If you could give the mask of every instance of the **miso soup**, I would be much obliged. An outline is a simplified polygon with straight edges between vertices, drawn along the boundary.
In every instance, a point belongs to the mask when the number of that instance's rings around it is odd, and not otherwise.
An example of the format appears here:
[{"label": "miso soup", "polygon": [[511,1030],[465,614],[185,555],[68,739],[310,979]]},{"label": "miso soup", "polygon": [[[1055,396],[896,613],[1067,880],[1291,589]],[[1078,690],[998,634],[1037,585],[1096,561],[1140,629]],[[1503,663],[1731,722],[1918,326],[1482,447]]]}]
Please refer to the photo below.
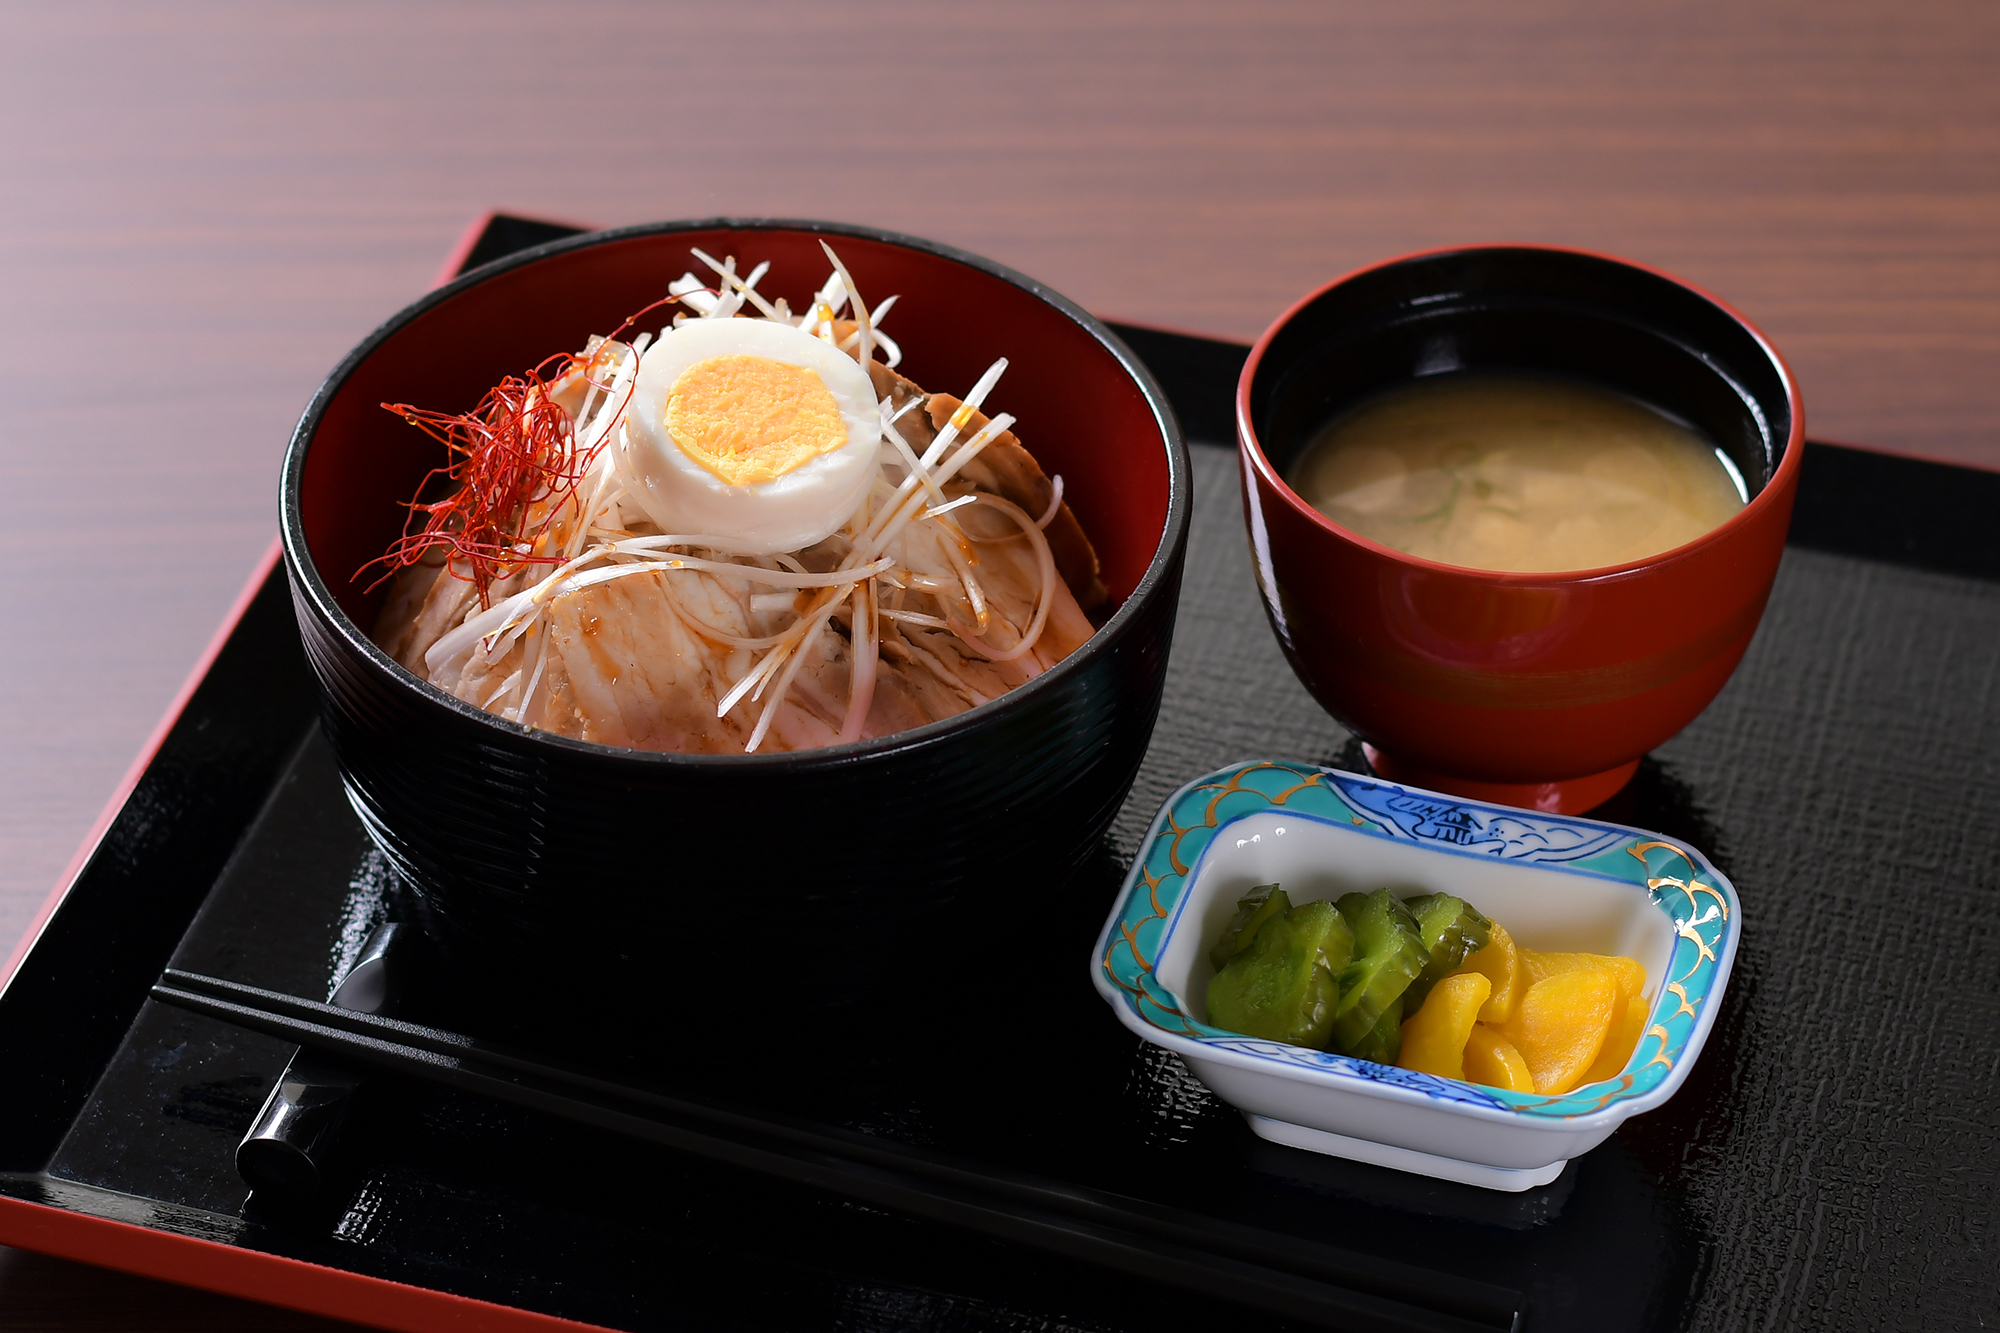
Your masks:
[{"label": "miso soup", "polygon": [[1287,479],[1300,496],[1336,523],[1367,538],[1414,556],[1463,567],[1506,572],[1547,572],[1594,568],[1636,560],[1677,547],[1720,525],[1744,506],[1748,493],[1739,471],[1713,441],[1637,401],[1585,382],[1525,376],[1465,375],[1424,378],[1381,395],[1331,422],[1302,450]]}]

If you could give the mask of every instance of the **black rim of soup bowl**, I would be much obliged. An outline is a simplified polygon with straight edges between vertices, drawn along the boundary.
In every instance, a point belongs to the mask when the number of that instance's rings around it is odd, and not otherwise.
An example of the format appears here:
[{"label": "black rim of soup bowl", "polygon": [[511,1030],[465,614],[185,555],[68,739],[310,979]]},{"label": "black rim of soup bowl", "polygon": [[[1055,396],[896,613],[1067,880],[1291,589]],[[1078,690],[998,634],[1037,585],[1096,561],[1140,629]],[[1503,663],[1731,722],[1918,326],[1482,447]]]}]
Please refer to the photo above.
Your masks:
[{"label": "black rim of soup bowl", "polygon": [[[968,933],[1015,926],[1088,859],[1134,781],[1158,712],[1190,520],[1189,460],[1179,424],[1154,376],[1104,325],[1065,297],[1003,266],[952,247],[867,227],[798,220],[718,218],[639,225],[550,242],[482,266],[412,303],[367,337],[320,385],[291,437],[282,475],[282,539],[294,605],[350,803],[407,888],[416,914],[462,982],[503,1015],[676,1010],[690,989],[713,988],[710,1018],[836,1003],[899,985],[964,954]],[[474,286],[552,257],[628,239],[723,229],[792,231],[881,242],[968,266],[1023,290],[1088,333],[1138,387],[1166,450],[1167,507],[1157,547],[1132,590],[1085,644],[1041,676],[963,714],[888,736],[806,752],[714,756],[622,749],[533,730],[487,713],[418,677],[391,659],[341,607],[309,555],[301,498],[307,456],[329,405],[356,370],[398,331]]]},{"label": "black rim of soup bowl", "polygon": [[1799,433],[1792,419],[1792,377],[1777,352],[1747,321],[1719,300],[1663,273],[1608,256],[1557,247],[1495,245],[1455,248],[1406,256],[1351,273],[1310,295],[1282,316],[1260,358],[1247,395],[1248,427],[1275,473],[1287,481],[1303,447],[1329,423],[1392,388],[1437,375],[1513,373],[1577,380],[1608,387],[1689,426],[1721,447],[1739,470],[1750,501],[1771,481]]}]

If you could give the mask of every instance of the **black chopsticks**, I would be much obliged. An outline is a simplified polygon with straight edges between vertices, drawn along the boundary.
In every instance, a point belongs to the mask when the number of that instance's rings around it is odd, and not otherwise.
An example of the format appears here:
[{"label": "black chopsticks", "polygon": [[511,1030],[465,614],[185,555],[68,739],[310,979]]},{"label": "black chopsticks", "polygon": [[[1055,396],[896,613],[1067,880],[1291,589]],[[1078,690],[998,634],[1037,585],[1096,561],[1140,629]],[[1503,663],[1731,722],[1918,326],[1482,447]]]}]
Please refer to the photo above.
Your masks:
[{"label": "black chopsticks", "polygon": [[1519,1328],[1522,1301],[1516,1291],[1101,1192],[981,1165],[858,1132],[639,1089],[435,1028],[376,1016],[204,975],[169,969],[151,991],[159,1001],[313,1048],[759,1172],[1289,1317],[1340,1328],[1458,1333]]}]

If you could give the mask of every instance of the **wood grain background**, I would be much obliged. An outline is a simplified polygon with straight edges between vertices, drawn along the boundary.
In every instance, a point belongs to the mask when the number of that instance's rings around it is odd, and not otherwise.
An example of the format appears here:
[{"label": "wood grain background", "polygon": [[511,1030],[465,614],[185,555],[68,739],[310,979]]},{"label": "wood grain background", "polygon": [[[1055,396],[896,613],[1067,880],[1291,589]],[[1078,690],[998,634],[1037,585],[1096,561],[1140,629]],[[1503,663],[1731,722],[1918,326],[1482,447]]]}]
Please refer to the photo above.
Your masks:
[{"label": "wood grain background", "polygon": [[[1798,370],[1816,435],[2000,468],[2000,7],[1981,0],[1709,2],[1609,6],[1577,0],[1355,0],[1351,3],[1122,4],[573,3],[8,6],[0,63],[0,477],[9,505],[0,552],[0,952],[20,936],[274,531],[278,460],[289,428],[320,376],[371,327],[420,291],[467,220],[490,207],[601,224],[720,213],[823,217],[883,225],[961,245],[1033,274],[1106,316],[1249,338],[1300,292],[1351,267],[1417,247],[1521,239],[1598,248],[1668,269],[1722,296],[1762,326]],[[0,1251],[0,1329],[327,1327],[320,1321]]]}]

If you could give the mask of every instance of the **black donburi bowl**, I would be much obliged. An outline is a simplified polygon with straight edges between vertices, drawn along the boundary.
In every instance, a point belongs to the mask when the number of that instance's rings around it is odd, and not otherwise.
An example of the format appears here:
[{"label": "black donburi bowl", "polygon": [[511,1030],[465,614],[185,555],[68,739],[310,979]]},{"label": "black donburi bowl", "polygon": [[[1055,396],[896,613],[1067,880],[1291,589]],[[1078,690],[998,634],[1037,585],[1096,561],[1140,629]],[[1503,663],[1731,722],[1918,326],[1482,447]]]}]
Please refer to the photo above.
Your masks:
[{"label": "black donburi bowl", "polygon": [[[1130,788],[1157,717],[1188,530],[1188,457],[1177,423],[1152,375],[1103,325],[1072,303],[1009,269],[948,247],[870,229],[810,222],[715,220],[646,225],[558,241],[481,268],[409,305],[364,341],[318,389],[291,439],[282,480],[284,559],[305,646],[322,695],[322,717],[354,809],[414,895],[425,927],[475,991],[534,1010],[643,1019],[700,994],[715,1016],[847,999],[942,968],[963,930],[1024,920],[1088,856]],[[383,594],[354,575],[401,531],[405,503],[442,450],[379,406],[390,401],[463,411],[497,380],[616,326],[691,266],[689,247],[774,266],[762,289],[799,307],[828,271],[820,240],[831,242],[870,299],[901,293],[890,327],[906,351],[905,372],[929,389],[963,393],[997,356],[1011,360],[990,405],[1018,416],[1020,437],[1053,475],[1097,547],[1116,610],[1083,647],[1037,680],[955,718],[873,741],[787,755],[691,756],[611,748],[531,730],[485,713],[406,672],[370,640]]]}]

